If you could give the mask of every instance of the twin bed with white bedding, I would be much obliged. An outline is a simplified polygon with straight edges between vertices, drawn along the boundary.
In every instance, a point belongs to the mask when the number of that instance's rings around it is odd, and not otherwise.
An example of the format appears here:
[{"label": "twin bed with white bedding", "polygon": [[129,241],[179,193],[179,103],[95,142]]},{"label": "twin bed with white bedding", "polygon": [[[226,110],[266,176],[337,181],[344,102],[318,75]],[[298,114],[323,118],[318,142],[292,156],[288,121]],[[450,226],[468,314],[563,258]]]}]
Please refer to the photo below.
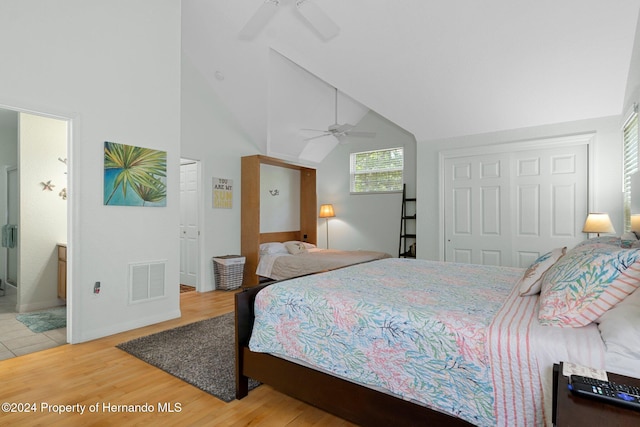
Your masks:
[{"label": "twin bed with white bedding", "polygon": [[284,281],[236,295],[238,398],[246,394],[246,377],[251,377],[359,424],[410,424],[428,422],[450,425],[513,426],[551,425],[552,363],[567,361],[635,376],[640,350],[638,323],[628,317],[640,318],[640,293],[634,292],[640,282],[640,249],[620,249],[619,242],[603,239],[586,242],[569,251],[558,249],[544,255],[526,271],[521,269],[401,259],[386,259]]}]

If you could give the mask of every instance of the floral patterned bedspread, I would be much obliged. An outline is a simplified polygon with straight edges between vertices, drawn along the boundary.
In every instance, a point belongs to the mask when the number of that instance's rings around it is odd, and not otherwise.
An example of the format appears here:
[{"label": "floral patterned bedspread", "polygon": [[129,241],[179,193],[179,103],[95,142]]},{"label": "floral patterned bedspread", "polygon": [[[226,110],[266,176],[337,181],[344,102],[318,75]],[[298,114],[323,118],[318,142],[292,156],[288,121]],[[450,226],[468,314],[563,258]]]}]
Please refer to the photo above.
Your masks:
[{"label": "floral patterned bedspread", "polygon": [[401,259],[392,258],[354,266],[330,272],[277,283],[267,287],[257,295],[255,306],[256,317],[250,347],[251,351],[272,353],[305,362],[336,375],[376,388],[381,388],[399,396],[460,417],[476,425],[487,426],[495,425],[493,385],[486,346],[487,328],[521,275],[524,269]]}]

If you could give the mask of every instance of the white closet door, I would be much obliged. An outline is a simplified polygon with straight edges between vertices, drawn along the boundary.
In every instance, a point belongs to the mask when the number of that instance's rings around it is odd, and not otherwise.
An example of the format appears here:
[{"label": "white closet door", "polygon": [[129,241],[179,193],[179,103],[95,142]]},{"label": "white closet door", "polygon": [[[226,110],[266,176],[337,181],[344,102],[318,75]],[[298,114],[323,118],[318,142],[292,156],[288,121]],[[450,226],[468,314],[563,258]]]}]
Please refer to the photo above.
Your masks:
[{"label": "white closet door", "polygon": [[186,285],[197,287],[198,270],[200,254],[199,253],[199,227],[198,204],[199,191],[198,188],[198,163],[194,163],[181,164],[180,173],[180,247],[181,251],[180,268],[180,283]]},{"label": "white closet door", "polygon": [[511,265],[510,241],[509,192],[509,157],[506,153],[486,156],[472,156],[445,160],[445,235],[446,261],[492,265]]},{"label": "white closet door", "polygon": [[583,239],[581,227],[587,212],[588,176],[588,164],[587,145],[574,145],[552,148],[446,158],[444,164],[444,191],[445,261],[520,267],[527,267],[540,255],[557,247],[567,246],[571,247]]},{"label": "white closet door", "polygon": [[586,144],[552,149],[526,151],[514,153],[512,163],[514,167],[512,179],[512,185],[515,204],[513,213],[516,220],[513,237],[514,266],[527,267],[540,255],[558,247],[567,246],[569,249],[586,237],[581,231],[588,211],[588,153]]}]

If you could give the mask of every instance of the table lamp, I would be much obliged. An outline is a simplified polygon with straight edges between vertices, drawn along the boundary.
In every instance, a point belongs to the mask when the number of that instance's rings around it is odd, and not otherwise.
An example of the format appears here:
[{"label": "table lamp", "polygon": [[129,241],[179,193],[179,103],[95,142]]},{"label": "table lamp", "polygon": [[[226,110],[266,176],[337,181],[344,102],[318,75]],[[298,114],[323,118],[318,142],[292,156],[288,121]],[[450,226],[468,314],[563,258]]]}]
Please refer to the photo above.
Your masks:
[{"label": "table lamp", "polygon": [[596,233],[599,238],[600,233],[615,233],[615,230],[607,213],[589,213],[585,221],[583,229],[583,233]]}]

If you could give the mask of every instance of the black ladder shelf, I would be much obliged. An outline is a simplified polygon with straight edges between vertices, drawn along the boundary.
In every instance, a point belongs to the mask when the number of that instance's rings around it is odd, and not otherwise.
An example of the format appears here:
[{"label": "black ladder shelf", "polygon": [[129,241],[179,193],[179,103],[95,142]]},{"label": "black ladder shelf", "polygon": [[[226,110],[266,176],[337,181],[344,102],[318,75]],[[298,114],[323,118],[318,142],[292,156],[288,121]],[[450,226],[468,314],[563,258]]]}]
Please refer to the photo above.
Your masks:
[{"label": "black ladder shelf", "polygon": [[[416,254],[415,255],[416,236],[415,231],[416,209],[415,203],[417,198],[407,198],[406,193],[406,184],[403,185],[402,207],[400,231],[399,257],[410,258],[415,258]],[[413,205],[411,210],[412,214],[408,214],[408,203],[413,202]],[[408,228],[406,224],[410,221],[413,221],[412,226]],[[411,249],[413,245],[413,250]]]}]

